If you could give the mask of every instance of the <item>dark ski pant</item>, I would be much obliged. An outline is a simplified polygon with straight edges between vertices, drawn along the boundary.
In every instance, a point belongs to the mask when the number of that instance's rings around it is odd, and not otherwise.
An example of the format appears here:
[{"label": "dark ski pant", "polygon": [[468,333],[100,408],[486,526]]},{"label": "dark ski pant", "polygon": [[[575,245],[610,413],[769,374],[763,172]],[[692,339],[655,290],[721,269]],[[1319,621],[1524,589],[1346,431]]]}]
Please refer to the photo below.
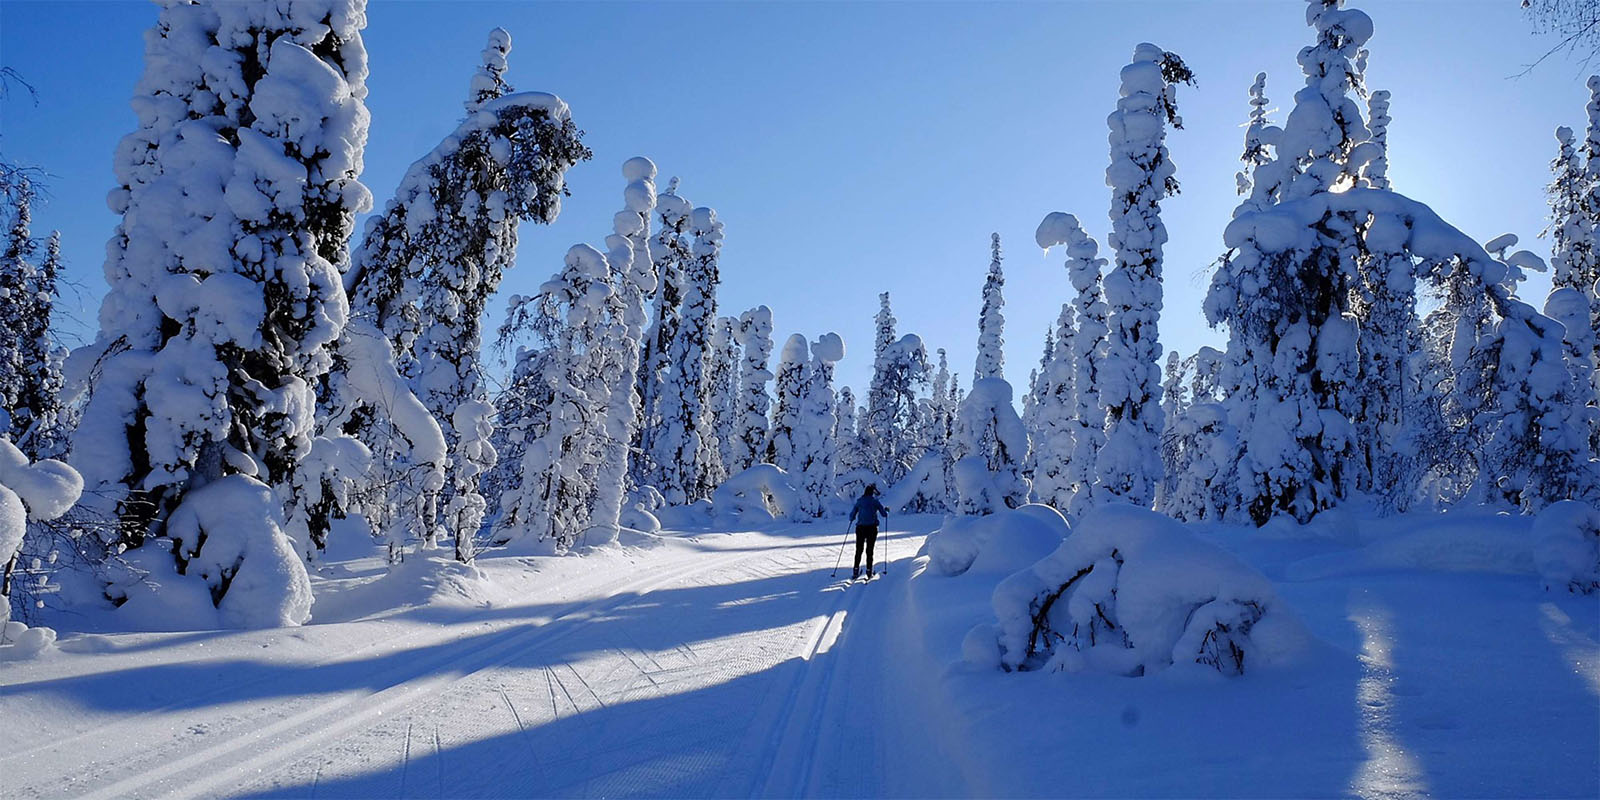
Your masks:
[{"label": "dark ski pant", "polygon": [[865,547],[867,571],[871,573],[874,559],[873,552],[879,528],[875,525],[856,525],[856,543],[854,565],[855,571],[860,569],[863,549]]}]

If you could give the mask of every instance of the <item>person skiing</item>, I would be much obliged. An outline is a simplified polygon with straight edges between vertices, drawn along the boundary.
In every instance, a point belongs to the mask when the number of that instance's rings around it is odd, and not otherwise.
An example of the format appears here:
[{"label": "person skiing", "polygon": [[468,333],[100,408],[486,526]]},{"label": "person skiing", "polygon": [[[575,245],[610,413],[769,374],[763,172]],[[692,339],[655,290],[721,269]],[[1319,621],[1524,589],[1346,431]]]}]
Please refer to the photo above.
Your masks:
[{"label": "person skiing", "polygon": [[887,521],[889,510],[877,499],[878,491],[876,485],[869,484],[864,490],[862,495],[853,506],[849,519],[856,524],[856,539],[855,558],[852,573],[852,580],[862,575],[860,567],[864,548],[866,555],[866,573],[870,579],[873,569],[873,555],[880,519]]}]

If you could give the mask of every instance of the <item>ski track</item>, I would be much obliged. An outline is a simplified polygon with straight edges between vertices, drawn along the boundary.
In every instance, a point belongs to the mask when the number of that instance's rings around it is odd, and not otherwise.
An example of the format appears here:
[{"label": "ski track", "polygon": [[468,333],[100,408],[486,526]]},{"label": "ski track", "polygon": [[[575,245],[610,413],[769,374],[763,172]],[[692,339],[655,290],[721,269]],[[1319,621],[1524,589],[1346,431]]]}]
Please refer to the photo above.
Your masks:
[{"label": "ski track", "polygon": [[[422,655],[382,668],[362,686],[329,695],[291,692],[243,707],[225,702],[142,712],[108,726],[62,737],[0,759],[12,796],[92,798],[258,796],[295,797],[639,796],[644,795],[788,796],[906,793],[888,784],[882,761],[891,756],[854,719],[870,700],[887,705],[874,654],[858,664],[854,650],[881,645],[882,617],[864,595],[898,587],[884,576],[861,586],[831,580],[835,535],[733,534],[717,547],[679,557],[646,557],[624,578],[601,585],[602,597],[565,604],[540,622],[460,624],[442,641],[421,642]],[[356,659],[375,649],[394,654],[425,638],[425,629],[369,645],[316,665]],[[71,763],[88,762],[70,774],[28,774],[28,764]],[[230,684],[201,695],[212,700],[274,679],[270,676]],[[95,732],[96,753],[69,756]],[[162,726],[160,717],[176,713],[182,722]]]}]

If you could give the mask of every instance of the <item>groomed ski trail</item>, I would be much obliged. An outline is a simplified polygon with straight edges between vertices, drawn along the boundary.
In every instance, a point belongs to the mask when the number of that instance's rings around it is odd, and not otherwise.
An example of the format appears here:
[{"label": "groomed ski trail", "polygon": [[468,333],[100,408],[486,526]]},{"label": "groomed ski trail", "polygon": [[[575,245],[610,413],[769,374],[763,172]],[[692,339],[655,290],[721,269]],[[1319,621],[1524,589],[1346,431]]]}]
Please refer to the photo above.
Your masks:
[{"label": "groomed ski trail", "polygon": [[[465,609],[445,640],[414,630],[387,643],[262,678],[208,687],[183,707],[156,709],[118,719],[106,729],[72,734],[0,760],[10,791],[21,797],[210,797],[825,796],[950,794],[960,787],[925,764],[928,744],[913,720],[917,700],[893,680],[896,658],[886,650],[908,563],[922,536],[893,532],[899,569],[858,586],[828,578],[839,542],[826,523],[763,533],[712,534],[644,552],[631,572],[597,584],[587,598],[519,617],[517,608]],[[319,670],[356,668],[374,648],[383,651],[358,687],[319,687]],[[29,767],[72,760],[72,750],[84,766],[70,774],[44,774]]]}]

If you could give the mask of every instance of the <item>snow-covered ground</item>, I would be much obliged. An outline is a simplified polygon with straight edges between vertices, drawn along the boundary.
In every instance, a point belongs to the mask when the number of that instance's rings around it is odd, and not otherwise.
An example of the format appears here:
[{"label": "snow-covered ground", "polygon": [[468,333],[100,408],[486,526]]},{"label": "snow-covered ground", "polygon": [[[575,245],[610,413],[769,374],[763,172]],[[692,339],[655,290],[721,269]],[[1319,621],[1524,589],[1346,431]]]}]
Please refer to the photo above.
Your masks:
[{"label": "snow-covered ground", "polygon": [[[1169,673],[1133,678],[980,669],[962,661],[962,641],[974,625],[995,620],[989,596],[1012,564],[985,556],[962,576],[939,576],[917,552],[938,517],[891,519],[888,574],[873,585],[849,585],[830,577],[844,525],[836,521],[729,533],[666,533],[572,558],[481,556],[475,568],[417,556],[387,576],[377,551],[333,553],[316,575],[313,624],[266,631],[64,634],[57,648],[34,660],[0,663],[0,715],[8,744],[0,753],[0,783],[7,797],[796,796],[1600,796],[1600,607],[1594,599],[1546,593],[1533,573],[1525,518],[1449,516],[1292,529],[1191,528],[1261,570],[1318,641],[1304,664],[1228,678]],[[83,628],[112,625],[110,616],[83,620]]]}]

